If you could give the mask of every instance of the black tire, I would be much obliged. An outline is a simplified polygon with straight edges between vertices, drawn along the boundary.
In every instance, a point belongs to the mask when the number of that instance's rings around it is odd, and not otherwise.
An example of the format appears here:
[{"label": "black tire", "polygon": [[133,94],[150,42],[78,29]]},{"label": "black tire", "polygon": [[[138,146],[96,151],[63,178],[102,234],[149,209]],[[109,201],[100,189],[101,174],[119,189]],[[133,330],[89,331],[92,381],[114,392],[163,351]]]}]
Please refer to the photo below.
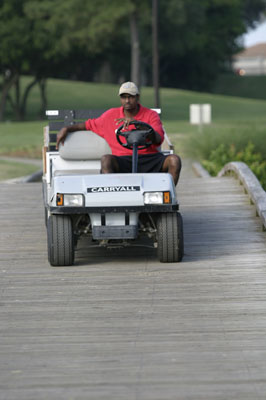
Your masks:
[{"label": "black tire", "polygon": [[52,266],[68,266],[73,265],[74,261],[74,237],[73,232],[72,221],[69,216],[61,215],[51,215],[48,220],[47,234],[48,244],[48,260]]},{"label": "black tire", "polygon": [[161,262],[179,262],[182,260],[184,252],[183,227],[182,217],[180,213],[163,213],[158,216],[157,223],[157,229],[158,251],[158,257]]}]

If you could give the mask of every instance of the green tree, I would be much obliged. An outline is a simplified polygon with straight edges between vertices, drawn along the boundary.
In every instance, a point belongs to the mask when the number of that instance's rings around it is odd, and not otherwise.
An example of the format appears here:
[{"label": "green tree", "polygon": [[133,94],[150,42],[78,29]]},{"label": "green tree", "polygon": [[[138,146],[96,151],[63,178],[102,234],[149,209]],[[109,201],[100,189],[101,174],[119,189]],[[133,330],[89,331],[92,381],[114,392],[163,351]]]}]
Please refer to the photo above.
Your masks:
[{"label": "green tree", "polygon": [[[47,52],[53,42],[52,38],[48,31],[44,29],[43,22],[45,19],[45,13],[40,14],[38,19],[31,18],[27,8],[30,2],[27,0],[2,0],[0,3],[0,66],[2,73],[2,87],[0,105],[0,119],[3,119],[6,105],[9,102],[13,110],[15,117],[20,120],[25,117],[27,99],[31,89],[38,83],[43,101],[45,104],[45,77],[51,75],[56,65],[49,57]],[[28,74],[32,76],[32,79],[25,88],[21,89],[21,75]],[[41,1],[40,5],[52,6],[52,1]],[[15,93],[11,95],[11,89]]]},{"label": "green tree", "polygon": [[161,83],[166,86],[174,86],[198,90],[208,90],[212,82],[216,77],[218,73],[230,63],[232,55],[240,49],[237,38],[241,35],[261,17],[261,13],[266,11],[266,0],[206,0],[202,1],[192,0],[160,0],[160,47]]},{"label": "green tree", "polygon": [[[134,4],[129,0],[112,0],[112,2],[105,0],[93,0],[85,2],[80,0],[1,0],[0,5],[0,33],[1,37],[0,48],[1,69],[3,74],[3,80],[0,107],[0,118],[3,118],[6,103],[8,99],[14,108],[17,119],[24,119],[27,97],[31,89],[37,82],[40,86],[44,109],[46,100],[45,91],[45,82],[47,77],[59,74],[64,74],[66,69],[71,75],[80,69],[80,60],[85,60],[89,63],[83,68],[93,69],[94,59],[99,62],[105,59],[105,54],[110,54],[112,48],[118,48],[112,44],[118,43],[121,38],[117,33],[119,22],[125,19],[129,22],[128,16],[134,9]],[[22,74],[31,74],[34,78],[22,95],[20,88],[20,78]],[[15,98],[10,97],[10,89],[15,86]]]},{"label": "green tree", "polygon": [[12,104],[16,109],[16,113],[18,118],[20,117],[20,112],[23,105],[19,104],[20,98],[20,91],[19,78],[21,73],[25,73],[29,67],[26,54],[30,54],[30,44],[31,40],[30,29],[27,22],[24,17],[23,8],[24,2],[19,0],[2,0],[0,4],[0,35],[1,39],[0,44],[0,63],[3,74],[2,85],[2,90],[0,104],[0,119],[2,119],[8,97],[10,101],[9,92],[12,86],[15,86],[15,98]]},{"label": "green tree", "polygon": [[[105,71],[106,80],[116,80],[120,78],[130,79],[130,59],[132,59],[131,72],[134,79],[139,80],[139,70],[146,79],[145,84],[152,84],[152,58],[151,23],[152,6],[151,0],[56,0],[0,0],[0,66],[2,73],[2,88],[0,100],[0,120],[3,116],[6,104],[8,100],[15,111],[16,118],[23,118],[25,114],[27,97],[34,84],[39,84],[43,110],[46,103],[46,78],[50,76],[93,80],[99,76],[99,72],[103,67],[111,72],[110,78]],[[159,27],[160,81],[161,85],[201,90],[208,90],[212,81],[239,48],[237,38],[242,34],[260,18],[261,12],[265,11],[266,0],[159,0]],[[22,91],[19,78],[23,73],[34,77],[27,87]],[[10,95],[13,88],[15,95]]]}]

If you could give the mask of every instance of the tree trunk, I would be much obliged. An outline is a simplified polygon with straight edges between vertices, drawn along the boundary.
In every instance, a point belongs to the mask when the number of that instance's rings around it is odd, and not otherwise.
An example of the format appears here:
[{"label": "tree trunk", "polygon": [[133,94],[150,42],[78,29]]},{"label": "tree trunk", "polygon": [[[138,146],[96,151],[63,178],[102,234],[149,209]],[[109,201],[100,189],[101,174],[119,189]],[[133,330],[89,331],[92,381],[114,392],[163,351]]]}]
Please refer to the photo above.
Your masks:
[{"label": "tree trunk", "polygon": [[36,77],[34,80],[29,83],[25,90],[20,104],[19,109],[20,118],[23,120],[25,119],[26,113],[26,108],[28,97],[29,94],[31,90],[38,81],[38,80]]},{"label": "tree trunk", "polygon": [[15,82],[15,112],[16,120],[18,120],[18,121],[22,119],[20,105],[20,78],[18,77]]},{"label": "tree trunk", "polygon": [[131,50],[131,81],[135,83],[139,88],[140,85],[140,46],[139,42],[138,21],[138,17],[137,12],[136,10],[131,13],[130,18],[130,28]]},{"label": "tree trunk", "polygon": [[41,97],[41,101],[40,116],[42,120],[44,118],[47,107],[47,103],[46,88],[46,78],[44,78],[39,80],[39,84]]},{"label": "tree trunk", "polygon": [[[0,121],[2,121],[4,117],[5,109],[7,100],[9,101],[13,110],[16,120],[24,120],[26,115],[26,107],[29,94],[31,90],[39,80],[35,78],[31,81],[25,89],[22,99],[21,98],[20,82],[20,78],[18,73],[14,73],[12,77],[4,82],[0,102]],[[40,82],[42,106],[42,110],[46,110],[46,100],[45,87],[46,79],[41,79]],[[15,84],[15,99],[13,100],[9,94],[10,89]]]},{"label": "tree trunk", "polygon": [[153,75],[154,99],[154,106],[157,108],[161,107],[160,106],[159,91],[159,62],[158,41],[158,0],[152,0],[152,47],[153,61],[152,65]]},{"label": "tree trunk", "polygon": [[9,94],[9,92],[11,88],[14,84],[18,78],[18,74],[16,73],[14,73],[11,77],[10,79],[4,79],[2,90],[2,93],[0,101],[0,121],[3,121],[4,116],[5,112],[6,104]]}]

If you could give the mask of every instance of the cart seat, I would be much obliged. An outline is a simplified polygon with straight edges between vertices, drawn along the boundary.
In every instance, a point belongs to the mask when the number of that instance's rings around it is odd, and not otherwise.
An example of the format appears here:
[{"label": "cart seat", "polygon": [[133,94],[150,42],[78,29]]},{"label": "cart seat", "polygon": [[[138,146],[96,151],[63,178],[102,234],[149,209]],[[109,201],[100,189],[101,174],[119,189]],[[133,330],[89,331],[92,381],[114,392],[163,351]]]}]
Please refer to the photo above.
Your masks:
[{"label": "cart seat", "polygon": [[[99,174],[101,169],[101,157],[105,154],[111,154],[111,150],[108,144],[103,138],[91,131],[77,131],[75,132],[69,133],[63,145],[59,145],[59,157],[55,157],[53,160],[53,172],[54,176],[76,175]],[[168,140],[167,135],[160,151],[166,154],[170,154],[174,151],[169,149]]]},{"label": "cart seat", "polygon": [[91,131],[77,131],[72,133],[69,133],[64,143],[64,145],[60,145],[59,150],[59,156],[65,160],[100,160],[103,154],[111,154],[110,148],[106,141],[101,137],[95,133]]},{"label": "cart seat", "polygon": [[59,146],[59,157],[54,159],[53,165],[54,175],[56,176],[61,175],[92,174],[96,174],[100,173],[101,165],[100,161],[102,156],[105,154],[111,154],[111,149],[105,140],[98,135],[91,131],[75,131],[77,132],[69,133],[63,145]]}]

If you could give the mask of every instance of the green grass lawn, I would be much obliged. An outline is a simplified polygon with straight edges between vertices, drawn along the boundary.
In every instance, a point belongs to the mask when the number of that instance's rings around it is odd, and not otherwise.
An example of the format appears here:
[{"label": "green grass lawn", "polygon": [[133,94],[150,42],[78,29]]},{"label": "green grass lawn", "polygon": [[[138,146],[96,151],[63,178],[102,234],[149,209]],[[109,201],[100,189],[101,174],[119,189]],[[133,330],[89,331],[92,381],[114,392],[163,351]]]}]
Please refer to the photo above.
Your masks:
[{"label": "green grass lawn", "polygon": [[[227,140],[237,136],[239,141],[247,142],[252,139],[262,154],[266,156],[266,100],[259,100],[221,95],[194,92],[167,88],[162,88],[160,94],[163,125],[176,146],[176,150],[183,156],[191,155],[201,158],[201,154],[195,150],[205,151],[210,144],[215,145],[216,141]],[[118,85],[79,82],[49,79],[47,85],[48,109],[84,109],[88,108],[103,109],[119,106]],[[32,91],[29,98],[27,109],[27,116],[29,120],[25,122],[0,122],[0,155],[13,155],[40,158],[43,139],[43,127],[47,123],[44,115],[42,122],[38,116],[40,105],[38,87],[36,86]],[[202,133],[198,132],[198,127],[189,124],[189,106],[193,103],[210,103],[212,107],[212,122],[210,126],[205,126]],[[153,89],[149,87],[142,87],[141,92],[141,103],[145,106],[153,108],[154,104],[153,98],[154,94]],[[30,78],[24,76],[23,85],[27,83]]]},{"label": "green grass lawn", "polygon": [[0,123],[0,155],[25,156],[32,158],[41,158],[41,149],[43,141],[43,126],[45,125],[44,121],[33,121],[29,122],[6,122]]},{"label": "green grass lawn", "polygon": [[218,94],[222,94],[230,96],[235,96],[249,98],[262,99],[266,100],[266,93],[265,89],[266,85],[266,75],[258,76],[241,76],[231,73],[227,73],[219,76],[213,88],[212,92]]},{"label": "green grass lawn", "polygon": [[[223,121],[228,121],[232,122],[256,120],[263,118],[266,121],[265,109],[266,105],[266,100],[258,100],[236,97],[188,91],[166,88],[161,88],[160,95],[162,112],[162,116],[165,123],[171,122],[170,129],[176,131],[176,124],[180,122],[188,122],[189,118],[189,105],[192,103],[210,103],[212,106],[212,114],[214,122]],[[105,109],[119,106],[118,85],[110,84],[105,84],[49,79],[47,82],[48,109],[84,109],[88,108],[97,109]],[[27,119],[32,120],[36,120],[40,119],[39,113],[40,105],[39,90],[36,85],[30,93],[27,109]],[[143,87],[141,90],[141,103],[148,107],[154,107],[154,93],[152,87]],[[23,86],[31,80],[28,76],[22,80]],[[45,120],[45,115],[41,117]]]},{"label": "green grass lawn", "polygon": [[33,165],[29,165],[22,163],[16,162],[12,162],[0,160],[0,181],[14,178],[22,176],[26,176],[31,174],[41,169]]}]

